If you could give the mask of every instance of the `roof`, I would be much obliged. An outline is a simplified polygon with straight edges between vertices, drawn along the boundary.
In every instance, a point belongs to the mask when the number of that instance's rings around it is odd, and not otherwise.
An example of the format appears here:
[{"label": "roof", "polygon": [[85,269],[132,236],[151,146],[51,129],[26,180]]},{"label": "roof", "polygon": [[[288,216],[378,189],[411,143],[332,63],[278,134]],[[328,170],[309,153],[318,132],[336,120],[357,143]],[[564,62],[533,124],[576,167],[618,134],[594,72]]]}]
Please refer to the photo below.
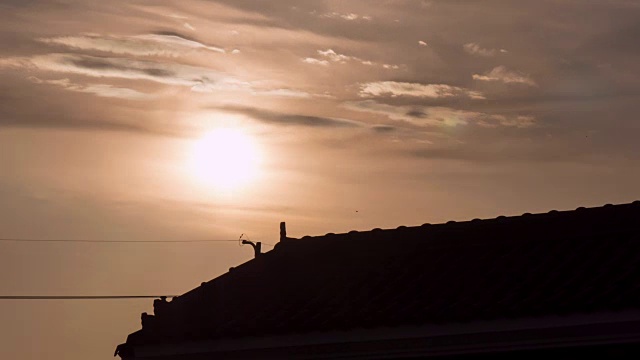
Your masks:
[{"label": "roof", "polygon": [[640,200],[630,204],[617,205],[489,219],[374,230],[283,240],[272,250],[166,303],[157,302],[155,318],[148,317],[143,329],[129,336],[127,344],[136,345],[234,337],[291,334],[361,328],[389,327],[556,315],[637,309],[640,302]]}]

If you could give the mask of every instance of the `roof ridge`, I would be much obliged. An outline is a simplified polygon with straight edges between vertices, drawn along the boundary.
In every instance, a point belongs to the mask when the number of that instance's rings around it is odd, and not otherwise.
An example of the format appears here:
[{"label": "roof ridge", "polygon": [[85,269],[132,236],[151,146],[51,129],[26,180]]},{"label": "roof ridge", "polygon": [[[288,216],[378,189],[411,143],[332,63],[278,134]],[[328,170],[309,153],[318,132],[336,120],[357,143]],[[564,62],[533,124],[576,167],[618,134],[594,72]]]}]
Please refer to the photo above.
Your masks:
[{"label": "roof ridge", "polygon": [[403,225],[393,228],[375,228],[368,230],[352,230],[342,233],[336,233],[330,232],[323,235],[313,235],[315,236],[306,235],[298,239],[289,237],[289,239],[300,240],[305,240],[329,237],[337,236],[339,237],[348,235],[363,234],[378,232],[394,231],[399,230],[407,230],[430,227],[435,227],[440,228],[451,225],[478,223],[485,223],[500,220],[507,220],[520,219],[528,217],[538,217],[548,215],[563,215],[572,214],[580,211],[589,210],[597,210],[613,208],[618,208],[628,206],[640,206],[640,200],[636,200],[632,202],[619,204],[613,204],[609,203],[599,206],[587,207],[581,206],[574,209],[564,210],[558,210],[554,209],[546,212],[534,213],[525,212],[519,215],[501,215],[491,218],[476,218],[469,220],[463,220],[459,221],[453,220],[437,223],[424,223],[420,225],[410,226]]}]

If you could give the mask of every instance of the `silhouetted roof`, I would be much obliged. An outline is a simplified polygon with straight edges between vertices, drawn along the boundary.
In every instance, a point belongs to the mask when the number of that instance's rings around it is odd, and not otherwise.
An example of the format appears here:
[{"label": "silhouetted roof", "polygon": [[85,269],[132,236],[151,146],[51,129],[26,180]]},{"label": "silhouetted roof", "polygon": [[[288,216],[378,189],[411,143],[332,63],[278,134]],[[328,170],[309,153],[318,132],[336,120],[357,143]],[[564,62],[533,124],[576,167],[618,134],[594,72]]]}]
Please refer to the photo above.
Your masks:
[{"label": "silhouetted roof", "polygon": [[281,241],[274,249],[165,304],[162,312],[139,332],[129,335],[128,344],[140,344],[259,335],[300,333],[372,327],[433,324],[563,314],[572,314],[640,308],[640,201],[629,204],[535,214],[432,225],[334,234]]}]

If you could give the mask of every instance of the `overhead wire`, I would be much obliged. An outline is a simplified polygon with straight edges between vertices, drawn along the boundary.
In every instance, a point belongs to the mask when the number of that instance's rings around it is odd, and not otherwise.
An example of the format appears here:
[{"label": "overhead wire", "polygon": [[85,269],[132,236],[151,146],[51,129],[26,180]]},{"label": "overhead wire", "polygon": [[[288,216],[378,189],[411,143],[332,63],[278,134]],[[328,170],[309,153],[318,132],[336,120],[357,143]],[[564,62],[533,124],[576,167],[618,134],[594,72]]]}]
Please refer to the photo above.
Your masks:
[{"label": "overhead wire", "polygon": [[[0,242],[57,242],[80,243],[196,243],[219,242],[237,242],[240,240],[222,239],[208,239],[174,240],[117,240],[95,239],[65,239],[61,238],[55,239],[46,239],[24,238],[0,238]],[[263,245],[274,246],[273,244],[263,243]]]},{"label": "overhead wire", "polygon": [[164,296],[169,297],[175,297],[178,295],[117,295],[95,296],[73,295],[62,296],[40,295],[13,295],[5,296],[0,296],[0,300],[110,300],[133,299],[139,299],[160,298]]},{"label": "overhead wire", "polygon": [[[175,243],[204,243],[227,242],[238,242],[244,238],[248,238],[246,234],[242,234],[238,240],[216,239],[202,239],[180,240],[116,240],[94,239],[62,239],[64,238],[50,239],[20,238],[0,238],[0,242],[54,242],[77,243]],[[112,300],[162,298],[162,296],[171,297],[175,297],[178,295],[100,295],[96,296],[80,295],[64,295],[60,296],[44,295],[0,295],[0,300]],[[261,244],[273,247],[273,244],[265,243]]]}]

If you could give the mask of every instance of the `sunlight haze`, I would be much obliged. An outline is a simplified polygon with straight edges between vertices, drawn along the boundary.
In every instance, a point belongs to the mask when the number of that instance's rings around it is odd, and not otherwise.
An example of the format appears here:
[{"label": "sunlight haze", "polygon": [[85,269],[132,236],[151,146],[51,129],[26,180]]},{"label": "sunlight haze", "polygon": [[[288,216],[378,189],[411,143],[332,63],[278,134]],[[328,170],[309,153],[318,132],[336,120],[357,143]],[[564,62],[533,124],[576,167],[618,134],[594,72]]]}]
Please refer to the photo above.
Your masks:
[{"label": "sunlight haze", "polygon": [[[317,0],[285,1],[211,0],[157,1],[5,0],[0,2],[0,238],[136,240],[236,240],[242,235],[272,245],[279,240],[279,223],[286,220],[289,237],[434,223],[631,202],[640,198],[640,123],[638,118],[640,94],[640,2],[624,0],[506,1]],[[40,295],[181,294],[254,257],[251,248],[234,242],[202,243],[0,243],[0,295]],[[140,328],[140,313],[152,311],[152,299],[115,301],[2,301],[0,308],[0,359],[108,360],[126,335]]]}]

